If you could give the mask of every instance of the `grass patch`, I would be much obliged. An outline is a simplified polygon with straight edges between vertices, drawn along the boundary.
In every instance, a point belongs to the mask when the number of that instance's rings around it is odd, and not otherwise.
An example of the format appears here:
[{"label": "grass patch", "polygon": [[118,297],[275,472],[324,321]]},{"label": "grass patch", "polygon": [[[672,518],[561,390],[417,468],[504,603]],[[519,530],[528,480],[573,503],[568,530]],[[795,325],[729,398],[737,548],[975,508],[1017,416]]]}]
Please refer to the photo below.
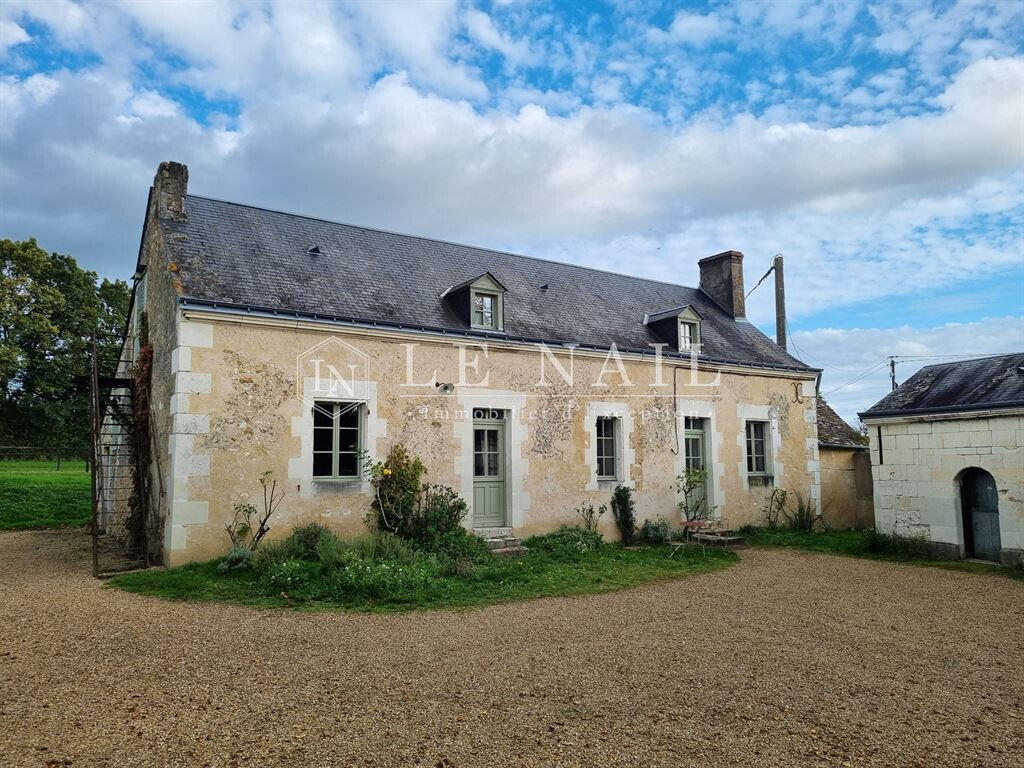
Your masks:
[{"label": "grass patch", "polygon": [[67,527],[75,527],[88,524],[91,517],[91,498],[90,477],[84,461],[62,461],[58,471],[56,461],[0,461],[0,530],[10,530]]},{"label": "grass patch", "polygon": [[938,558],[927,549],[926,543],[920,540],[876,533],[872,530],[858,531],[803,532],[786,529],[755,528],[744,531],[748,545],[763,547],[781,547],[893,562],[901,562],[956,571],[1007,576],[1024,581],[1024,566],[1005,566],[979,562]]},{"label": "grass patch", "polygon": [[526,556],[509,559],[495,557],[469,543],[449,542],[449,549],[430,552],[417,550],[384,534],[343,542],[328,534],[311,557],[307,545],[304,553],[292,539],[271,545],[260,553],[251,569],[225,569],[223,559],[175,568],[128,574],[111,580],[110,585],[132,592],[174,600],[220,601],[269,606],[375,612],[464,607],[545,597],[599,593],[726,568],[738,560],[734,553],[693,549],[671,556],[668,548],[625,549],[616,544],[601,544],[582,550],[561,540],[545,541],[549,537],[537,537],[525,543],[532,548]]}]

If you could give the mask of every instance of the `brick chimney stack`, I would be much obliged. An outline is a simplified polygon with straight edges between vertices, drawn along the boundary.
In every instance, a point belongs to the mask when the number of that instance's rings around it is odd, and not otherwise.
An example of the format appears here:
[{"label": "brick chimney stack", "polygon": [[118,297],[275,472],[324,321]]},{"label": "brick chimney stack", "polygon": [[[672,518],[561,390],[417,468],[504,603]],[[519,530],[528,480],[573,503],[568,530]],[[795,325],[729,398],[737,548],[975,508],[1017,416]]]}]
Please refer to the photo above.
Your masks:
[{"label": "brick chimney stack", "polygon": [[153,184],[154,200],[156,204],[158,218],[181,220],[185,218],[185,197],[187,193],[188,177],[188,170],[186,165],[177,162],[165,161],[159,165]]},{"label": "brick chimney stack", "polygon": [[698,263],[700,274],[700,288],[734,318],[745,318],[745,305],[743,275],[743,254],[738,251],[730,250],[702,259]]}]

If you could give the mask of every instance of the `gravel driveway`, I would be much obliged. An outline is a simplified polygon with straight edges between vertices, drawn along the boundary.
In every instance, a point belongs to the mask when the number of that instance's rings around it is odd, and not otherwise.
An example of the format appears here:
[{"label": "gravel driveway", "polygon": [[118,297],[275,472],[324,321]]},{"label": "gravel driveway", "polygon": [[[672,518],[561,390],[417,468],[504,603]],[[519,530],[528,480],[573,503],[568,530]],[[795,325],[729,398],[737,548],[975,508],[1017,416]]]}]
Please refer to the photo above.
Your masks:
[{"label": "gravel driveway", "polygon": [[672,766],[1024,766],[1024,584],[1006,579],[820,555],[748,550],[738,566],[725,571],[602,596],[544,600],[481,609],[378,616],[295,612],[215,604],[175,604],[104,588],[88,576],[88,539],[79,532],[0,533],[0,766],[558,766],[659,765]]}]

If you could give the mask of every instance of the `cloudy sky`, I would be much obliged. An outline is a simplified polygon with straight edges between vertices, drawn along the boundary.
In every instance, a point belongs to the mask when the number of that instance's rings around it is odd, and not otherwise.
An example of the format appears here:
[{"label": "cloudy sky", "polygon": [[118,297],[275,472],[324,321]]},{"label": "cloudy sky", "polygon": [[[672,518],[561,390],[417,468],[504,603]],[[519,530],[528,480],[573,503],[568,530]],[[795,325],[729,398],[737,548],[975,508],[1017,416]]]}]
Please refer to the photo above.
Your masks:
[{"label": "cloudy sky", "polygon": [[[900,355],[898,378],[945,358],[1024,350],[1024,4],[1017,2],[718,2],[689,4],[504,2],[92,2],[3,0],[0,17],[0,237],[37,237],[44,248],[70,253],[105,276],[128,277],[134,265],[147,189],[159,160],[186,162],[195,193],[344,221],[483,245],[694,285],[697,258],[727,249],[743,250],[748,290],[780,251],[786,257],[792,352],[825,370],[822,391],[850,421],[888,388],[886,355]],[[766,333],[775,333],[770,280],[749,297],[748,314]]]}]

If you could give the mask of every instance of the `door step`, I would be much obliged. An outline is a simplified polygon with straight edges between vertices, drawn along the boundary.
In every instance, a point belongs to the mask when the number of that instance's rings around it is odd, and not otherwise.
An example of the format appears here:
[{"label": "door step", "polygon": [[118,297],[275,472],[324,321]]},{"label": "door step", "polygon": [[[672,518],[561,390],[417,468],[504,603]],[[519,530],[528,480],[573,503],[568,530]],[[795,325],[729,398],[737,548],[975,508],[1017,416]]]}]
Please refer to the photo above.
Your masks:
[{"label": "door step", "polygon": [[475,534],[484,540],[491,551],[495,556],[511,557],[526,554],[528,550],[522,543],[521,538],[514,536],[511,528],[481,528],[473,530]]}]

